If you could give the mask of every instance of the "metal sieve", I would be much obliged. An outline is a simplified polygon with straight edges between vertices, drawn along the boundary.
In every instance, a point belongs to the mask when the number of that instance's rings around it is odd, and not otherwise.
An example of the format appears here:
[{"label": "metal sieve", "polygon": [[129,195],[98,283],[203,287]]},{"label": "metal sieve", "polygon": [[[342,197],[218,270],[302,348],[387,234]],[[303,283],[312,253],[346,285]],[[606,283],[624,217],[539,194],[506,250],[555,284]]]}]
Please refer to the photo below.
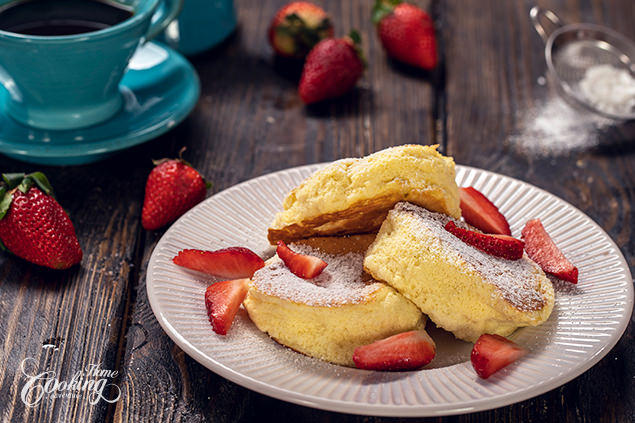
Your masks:
[{"label": "metal sieve", "polygon": [[[536,31],[545,43],[545,58],[548,69],[549,76],[563,95],[584,108],[599,115],[613,119],[627,120],[635,119],[635,110],[625,114],[613,114],[598,109],[584,96],[580,88],[580,82],[589,68],[598,65],[610,65],[619,69],[626,69],[633,77],[635,73],[635,44],[624,36],[606,27],[587,23],[565,24],[553,11],[535,6],[530,11],[530,17]],[[542,23],[545,17],[553,26],[552,32],[548,33]]]}]

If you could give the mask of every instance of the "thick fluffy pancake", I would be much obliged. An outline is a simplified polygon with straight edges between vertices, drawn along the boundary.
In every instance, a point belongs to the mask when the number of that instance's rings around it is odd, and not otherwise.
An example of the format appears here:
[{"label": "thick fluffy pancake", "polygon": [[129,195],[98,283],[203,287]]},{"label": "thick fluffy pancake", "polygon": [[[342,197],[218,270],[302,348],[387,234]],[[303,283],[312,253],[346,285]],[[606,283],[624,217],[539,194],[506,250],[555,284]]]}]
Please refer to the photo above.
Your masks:
[{"label": "thick fluffy pancake", "polygon": [[[525,255],[522,259],[513,261],[491,256],[463,242],[443,228],[450,217],[407,203],[399,203],[390,211],[373,244],[369,247],[363,266],[375,279],[384,281],[415,303],[437,325],[453,333],[458,338],[473,342],[483,333],[508,335],[518,327],[540,325],[550,316],[554,303],[554,291],[551,283],[538,266]],[[460,221],[457,225],[465,226]]]},{"label": "thick fluffy pancake", "polygon": [[247,296],[243,304],[252,320],[260,330],[267,333],[278,342],[304,354],[337,364],[353,366],[352,356],[355,348],[395,334],[423,327],[426,319],[415,305],[387,285],[374,280],[362,270],[363,255],[375,235],[358,235],[360,236],[313,238],[289,245],[292,250],[321,257],[329,264],[317,278],[306,280],[293,275],[277,256],[267,261],[266,266],[255,273]]},{"label": "thick fluffy pancake", "polygon": [[313,236],[335,235],[376,232],[390,209],[399,201],[406,201],[423,206],[430,210],[444,213],[458,218],[460,214],[458,189],[455,180],[455,170],[453,160],[438,153],[435,146],[404,145],[383,150],[361,159],[351,158],[337,161],[317,172],[292,191],[284,200],[283,211],[277,214],[269,230],[268,237],[271,243],[281,240],[288,242]]}]

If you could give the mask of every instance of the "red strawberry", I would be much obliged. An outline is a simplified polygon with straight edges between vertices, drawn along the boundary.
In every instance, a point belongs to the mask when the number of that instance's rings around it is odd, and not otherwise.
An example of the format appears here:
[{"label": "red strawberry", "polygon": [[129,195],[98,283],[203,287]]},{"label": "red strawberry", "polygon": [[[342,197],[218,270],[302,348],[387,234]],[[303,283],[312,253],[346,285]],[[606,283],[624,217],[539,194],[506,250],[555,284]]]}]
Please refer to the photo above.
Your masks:
[{"label": "red strawberry", "polygon": [[66,269],[80,262],[82,258],[82,251],[77,238],[74,227],[67,214],[53,196],[52,188],[45,175],[40,172],[35,172],[30,174],[3,174],[4,183],[0,187],[0,245],[14,254],[35,264],[56,269]]},{"label": "red strawberry", "polygon": [[471,361],[474,368],[477,373],[481,378],[486,379],[494,373],[525,355],[527,351],[508,339],[499,335],[483,334],[479,338],[473,348],[471,355]]},{"label": "red strawberry", "polygon": [[517,260],[521,258],[523,254],[523,241],[517,239],[506,235],[500,235],[484,234],[458,227],[452,220],[445,225],[445,229],[466,243],[471,245],[491,255],[504,258],[511,260]]},{"label": "red strawberry", "polygon": [[[146,183],[144,203],[142,213],[142,225],[147,230],[155,230],[175,220],[184,213],[204,199],[208,186],[199,173],[181,158],[177,159],[165,159],[154,162],[156,166],[149,175]],[[181,155],[184,149],[178,154]]]},{"label": "red strawberry", "polygon": [[428,70],[435,68],[438,62],[435,33],[433,21],[426,12],[414,5],[393,0],[376,0],[372,18],[377,25],[377,32],[382,44],[388,55],[399,61]]},{"label": "red strawberry", "polygon": [[501,214],[496,206],[480,192],[473,187],[459,188],[460,198],[460,204],[462,215],[466,222],[486,233],[507,235],[511,236],[511,232],[510,227],[505,217]]},{"label": "red strawberry", "polygon": [[281,56],[297,58],[304,58],[319,41],[333,36],[333,27],[329,18],[323,9],[309,2],[293,2],[284,6],[277,12],[270,25],[268,33],[269,41],[275,52]]},{"label": "red strawberry", "polygon": [[539,219],[535,219],[527,222],[522,231],[522,237],[525,242],[525,249],[529,257],[534,261],[546,272],[572,283],[576,284],[578,280],[578,270],[564,255],[558,248],[545,230]]},{"label": "red strawberry", "polygon": [[363,74],[364,64],[360,48],[360,38],[358,33],[354,31],[347,37],[336,39],[332,38],[320,41],[311,51],[307,57],[303,70],[299,86],[299,94],[303,101],[307,104],[341,96],[352,90],[357,82]]},{"label": "red strawberry", "polygon": [[233,279],[244,278],[251,278],[256,271],[264,266],[264,261],[259,256],[249,249],[241,247],[231,247],[229,248],[213,251],[207,251],[191,249],[186,249],[181,251],[173,258],[173,262],[178,265],[194,270],[210,274],[214,276]]},{"label": "red strawberry", "polygon": [[424,366],[433,360],[436,353],[436,346],[434,342],[424,330],[416,330],[395,335],[355,349],[353,357],[353,361],[358,368],[370,370],[413,370]]},{"label": "red strawberry", "polygon": [[317,257],[295,253],[282,241],[278,241],[276,253],[294,275],[306,279],[310,279],[319,275],[327,265],[327,263]]},{"label": "red strawberry", "polygon": [[238,279],[214,283],[207,288],[205,295],[205,304],[210,322],[214,331],[218,334],[222,335],[226,335],[230,328],[237,312],[247,293],[249,279]]}]

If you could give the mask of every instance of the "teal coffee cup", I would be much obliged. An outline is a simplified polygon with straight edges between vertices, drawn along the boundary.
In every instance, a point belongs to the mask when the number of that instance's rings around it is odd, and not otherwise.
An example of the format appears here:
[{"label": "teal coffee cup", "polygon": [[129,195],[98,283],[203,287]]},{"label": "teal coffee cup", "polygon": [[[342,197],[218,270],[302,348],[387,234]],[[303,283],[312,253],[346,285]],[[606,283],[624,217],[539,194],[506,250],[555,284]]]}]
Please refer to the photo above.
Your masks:
[{"label": "teal coffee cup", "polygon": [[119,0],[113,1],[85,0],[0,0],[0,82],[7,91],[5,111],[16,120],[30,126],[45,129],[72,129],[91,125],[108,119],[118,112],[123,103],[119,85],[129,61],[140,44],[158,35],[179,13],[183,0]]},{"label": "teal coffee cup", "polygon": [[182,11],[176,20],[169,24],[161,38],[166,44],[186,55],[195,55],[215,46],[224,40],[235,30],[237,23],[236,11],[232,0],[185,0]]}]

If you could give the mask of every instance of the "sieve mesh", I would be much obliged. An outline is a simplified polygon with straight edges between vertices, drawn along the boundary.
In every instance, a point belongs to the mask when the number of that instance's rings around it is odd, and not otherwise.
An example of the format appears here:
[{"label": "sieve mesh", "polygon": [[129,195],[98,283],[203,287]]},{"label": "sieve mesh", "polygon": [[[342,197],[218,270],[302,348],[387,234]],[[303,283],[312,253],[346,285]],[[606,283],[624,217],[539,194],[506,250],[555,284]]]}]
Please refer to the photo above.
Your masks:
[{"label": "sieve mesh", "polygon": [[[600,65],[609,65],[617,69],[625,70],[635,77],[635,45],[629,40],[618,33],[601,26],[589,24],[581,24],[563,25],[559,17],[551,11],[534,7],[530,13],[535,29],[545,42],[545,56],[551,77],[565,95],[573,98],[577,103],[598,114],[608,117],[622,119],[635,119],[635,110],[631,110],[630,113],[618,115],[599,110],[586,99],[580,88],[580,83],[583,79],[588,69]],[[557,29],[548,35],[540,21],[541,17],[547,18]]]}]

